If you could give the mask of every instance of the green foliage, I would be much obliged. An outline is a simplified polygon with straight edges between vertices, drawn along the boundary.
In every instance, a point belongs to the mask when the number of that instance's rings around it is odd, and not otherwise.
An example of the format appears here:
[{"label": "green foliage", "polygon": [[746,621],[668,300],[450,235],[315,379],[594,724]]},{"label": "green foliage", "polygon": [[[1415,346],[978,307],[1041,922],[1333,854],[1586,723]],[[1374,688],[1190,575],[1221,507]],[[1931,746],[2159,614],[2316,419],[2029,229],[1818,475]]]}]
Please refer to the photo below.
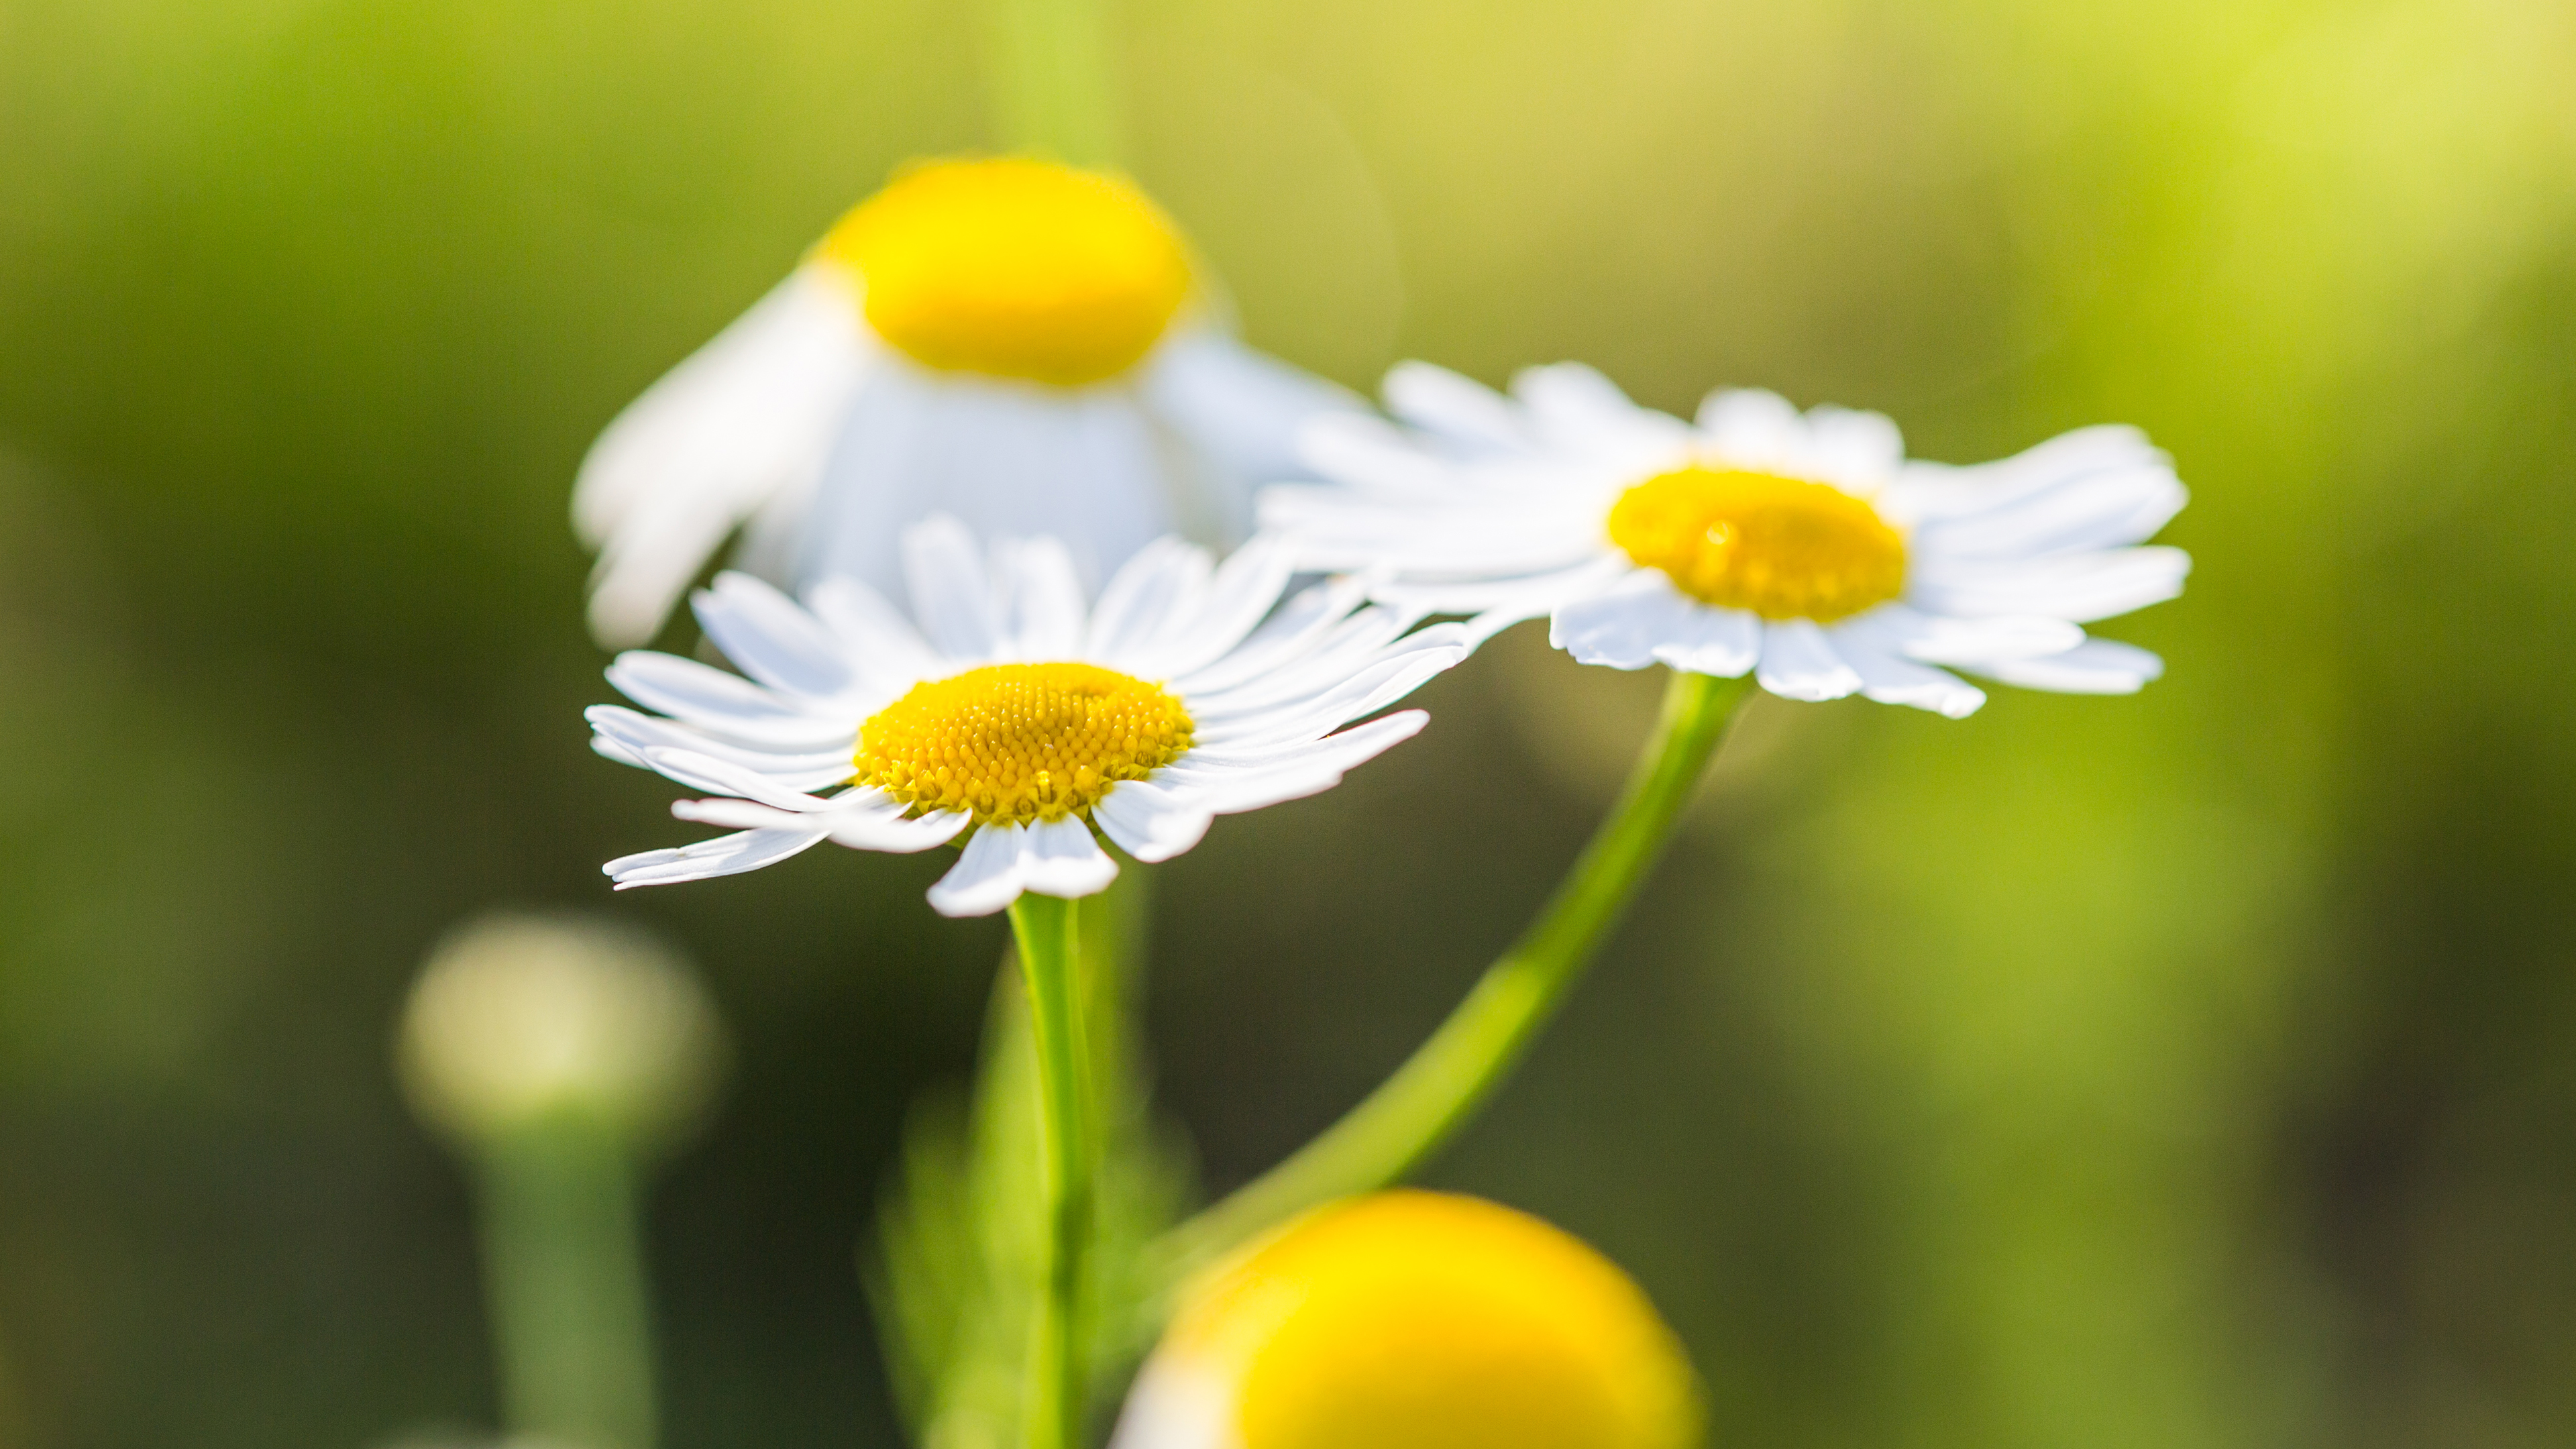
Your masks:
[{"label": "green foliage", "polygon": [[[880,1207],[877,1250],[867,1273],[900,1406],[919,1449],[1014,1449],[1022,1442],[1020,1418],[1048,1236],[1041,1178],[1036,1060],[1022,976],[1007,958],[996,981],[972,1097],[937,1093],[916,1104],[906,1126],[899,1163]],[[1123,1376],[1155,1328],[1155,1292],[1144,1250],[1190,1202],[1190,1160],[1176,1128],[1155,1120],[1147,1104],[1148,1074],[1132,1031],[1143,871],[1133,864],[1087,918],[1103,918],[1099,929],[1086,929],[1082,966],[1094,999],[1120,1009],[1089,1011],[1104,1154],[1087,1296],[1098,1404],[1113,1409]]]}]

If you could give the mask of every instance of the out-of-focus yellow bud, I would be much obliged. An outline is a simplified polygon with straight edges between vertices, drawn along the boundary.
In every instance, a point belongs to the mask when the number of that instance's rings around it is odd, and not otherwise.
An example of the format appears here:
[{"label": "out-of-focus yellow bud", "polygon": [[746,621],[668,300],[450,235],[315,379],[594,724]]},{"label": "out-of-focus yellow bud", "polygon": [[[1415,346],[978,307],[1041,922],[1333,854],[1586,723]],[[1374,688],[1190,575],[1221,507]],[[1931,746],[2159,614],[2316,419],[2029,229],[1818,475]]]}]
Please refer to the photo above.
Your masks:
[{"label": "out-of-focus yellow bud", "polygon": [[1469,1197],[1403,1190],[1316,1209],[1194,1286],[1130,1397],[1113,1449],[1685,1449],[1700,1436],[1700,1395],[1682,1350],[1640,1289],[1614,1264],[1578,1240],[1528,1215]]},{"label": "out-of-focus yellow bud", "polygon": [[413,990],[401,1026],[399,1057],[406,1091],[421,1117],[471,1146],[560,1115],[580,1115],[618,1134],[634,1152],[667,1146],[693,1126],[712,1101],[727,1055],[713,1006],[676,954],[652,935],[622,923],[568,914],[493,914],[466,923],[437,946]]}]

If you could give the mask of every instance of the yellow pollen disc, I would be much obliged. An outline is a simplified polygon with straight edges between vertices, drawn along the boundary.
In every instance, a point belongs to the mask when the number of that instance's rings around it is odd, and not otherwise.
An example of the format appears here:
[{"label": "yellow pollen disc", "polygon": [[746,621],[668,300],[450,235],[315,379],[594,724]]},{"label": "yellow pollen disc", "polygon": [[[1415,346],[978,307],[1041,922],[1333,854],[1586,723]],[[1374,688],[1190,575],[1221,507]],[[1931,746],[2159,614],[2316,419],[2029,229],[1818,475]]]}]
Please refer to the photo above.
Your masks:
[{"label": "yellow pollen disc", "polygon": [[1766,619],[1833,622],[1899,597],[1905,584],[1906,551],[1903,539],[1869,503],[1824,483],[1751,472],[1717,470],[1694,466],[1659,475],[1629,488],[1611,508],[1610,538],[1638,564],[1662,570],[1684,592],[1708,604],[1752,612]]},{"label": "yellow pollen disc", "polygon": [[820,244],[816,256],[857,276],[867,322],[879,336],[926,366],[1073,386],[1104,380],[1133,366],[1158,341],[1190,291],[1187,249],[1170,220],[1134,186],[1116,177],[1025,157],[925,163],[911,168],[845,216]]},{"label": "yellow pollen disc", "polygon": [[1165,1349],[1183,1368],[1233,1377],[1242,1449],[1681,1449],[1697,1440],[1696,1384],[1675,1340],[1635,1284],[1593,1249],[1535,1218],[1473,1198],[1402,1190],[1329,1206],[1306,1217],[1196,1291],[1171,1329]]},{"label": "yellow pollen disc", "polygon": [[1193,724],[1180,699],[1155,684],[1081,662],[989,665],[918,685],[860,726],[856,783],[875,786],[922,812],[971,810],[977,823],[1050,821],[1087,812],[1116,781],[1140,779],[1178,758],[1192,744]]}]

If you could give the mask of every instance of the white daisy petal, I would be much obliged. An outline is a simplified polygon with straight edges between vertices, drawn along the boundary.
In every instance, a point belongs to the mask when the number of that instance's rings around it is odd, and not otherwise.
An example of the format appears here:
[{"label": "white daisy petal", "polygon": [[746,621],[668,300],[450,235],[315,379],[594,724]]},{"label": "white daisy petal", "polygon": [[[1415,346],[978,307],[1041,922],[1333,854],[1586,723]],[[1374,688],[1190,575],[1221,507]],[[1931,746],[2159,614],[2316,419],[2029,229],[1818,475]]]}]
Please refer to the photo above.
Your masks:
[{"label": "white daisy petal", "polygon": [[1383,392],[1388,411],[1403,421],[1454,444],[1499,451],[1517,450],[1525,446],[1527,435],[1507,400],[1500,394],[1456,372],[1424,362],[1410,361],[1397,364],[1384,379]]},{"label": "white daisy petal", "polygon": [[2111,640],[2092,639],[2061,654],[2041,658],[2005,660],[1974,666],[1978,672],[2008,683],[2055,692],[2103,694],[2131,694],[2163,674],[2163,661],[2151,652]]},{"label": "white daisy petal", "polygon": [[1231,485],[1219,494],[1194,482],[1206,473],[1183,448],[1162,437],[1131,389],[1115,386],[1075,389],[1034,388],[1023,382],[889,364],[853,403],[805,524],[798,575],[809,580],[844,574],[880,585],[902,572],[897,543],[909,526],[929,516],[948,515],[977,538],[1056,536],[1087,581],[1094,581],[1158,533],[1177,530],[1204,537],[1230,537],[1241,505]]},{"label": "white daisy petal", "polygon": [[746,872],[772,864],[808,849],[827,837],[820,831],[780,829],[746,830],[682,848],[648,851],[610,861],[602,868],[620,890],[649,885],[670,884]]},{"label": "white daisy petal", "polygon": [[1289,597],[1276,611],[1229,654],[1178,677],[1173,681],[1197,697],[1225,690],[1268,673],[1284,660],[1295,658],[1326,637],[1368,596],[1365,581],[1342,577],[1310,586]]},{"label": "white daisy petal", "polygon": [[610,746],[601,752],[652,769],[644,753],[655,748],[674,748],[702,753],[761,774],[776,785],[792,790],[809,791],[845,781],[852,775],[851,741],[822,751],[796,752],[741,746],[662,719],[615,706],[593,706],[584,715],[596,732],[595,739]]},{"label": "white daisy petal", "polygon": [[1091,618],[1084,652],[1105,661],[1120,660],[1148,650],[1167,628],[1192,615],[1212,576],[1213,566],[1206,550],[1168,536],[1141,549],[1106,585]]},{"label": "white daisy petal", "polygon": [[1003,608],[1008,643],[1005,654],[1016,659],[1066,658],[1080,648],[1085,609],[1082,588],[1073,559],[1060,542],[1052,538],[1004,541],[996,547],[1006,554],[1006,561],[997,571],[1007,596]]},{"label": "white daisy petal", "polygon": [[672,806],[674,817],[703,823],[744,828],[811,830],[820,828],[837,843],[850,847],[896,853],[912,853],[947,843],[970,823],[971,817],[959,811],[906,819],[901,807],[873,791],[854,791],[830,801],[830,808],[815,812],[790,812],[740,799],[682,800]]},{"label": "white daisy petal", "polygon": [[1974,712],[1986,700],[1983,692],[1948,673],[1889,653],[1867,636],[1850,630],[1837,630],[1830,633],[1836,651],[1861,679],[1861,692],[1873,701],[1919,707],[1956,720]]},{"label": "white daisy petal", "polygon": [[1238,1374],[1174,1362],[1171,1354],[1157,1354],[1138,1375],[1120,1412],[1108,1449],[1243,1449],[1237,1407]]},{"label": "white daisy petal", "polygon": [[1242,813],[1315,794],[1339,784],[1345,772],[1419,732],[1429,718],[1423,711],[1406,711],[1358,726],[1284,756],[1275,763],[1253,769],[1217,769],[1200,772],[1192,782],[1198,796],[1214,814]]},{"label": "white daisy petal", "polygon": [[1428,628],[1368,651],[1363,662],[1343,658],[1326,665],[1307,664],[1277,671],[1268,680],[1220,695],[1195,697],[1192,713],[1208,738],[1214,739],[1244,724],[1299,715],[1341,702],[1349,705],[1348,719],[1369,710],[1348,702],[1375,698],[1399,676],[1425,678],[1464,656],[1463,630],[1455,624]]},{"label": "white daisy petal", "polygon": [[1805,415],[1806,437],[1802,471],[1862,495],[1874,494],[1895,478],[1904,461],[1902,437],[1895,423],[1881,414],[1821,406]]},{"label": "white daisy petal", "polygon": [[696,788],[756,801],[786,811],[807,812],[826,809],[830,803],[820,797],[782,787],[761,773],[696,750],[670,747],[646,747],[636,751],[654,770],[675,781]]},{"label": "white daisy petal", "polygon": [[838,640],[811,615],[766,583],[742,573],[726,572],[696,598],[695,611],[709,638],[743,671],[770,688],[825,698],[851,688],[855,678]]},{"label": "white daisy petal", "polygon": [[2171,460],[2134,427],[2103,425],[2079,429],[2041,443],[2009,458],[1982,464],[1959,466],[1911,460],[1890,493],[1908,522],[1935,522],[1965,518],[2018,504],[2069,484],[2107,473],[2159,472],[2171,475]]},{"label": "white daisy petal", "polygon": [[1217,567],[1194,619],[1184,621],[1184,631],[1164,642],[1149,671],[1161,675],[1185,675],[1225,655],[1243,641],[1273,609],[1296,571],[1287,552],[1274,540],[1258,536]]},{"label": "white daisy petal", "polygon": [[[1365,486],[1372,495],[1393,499],[1436,500],[1448,489],[1451,475],[1445,462],[1424,454],[1401,430],[1376,416],[1332,414],[1311,419],[1298,438],[1299,458],[1316,473]],[[1262,489],[1256,517],[1265,529],[1294,523],[1295,517],[1274,515],[1274,508],[1293,510],[1301,499],[1325,504],[1346,496],[1338,485],[1284,486]]]},{"label": "white daisy petal", "polygon": [[903,533],[903,571],[923,634],[943,653],[953,657],[983,659],[992,658],[1002,643],[1002,627],[979,548],[973,537],[955,517],[941,514],[923,520]]},{"label": "white daisy petal", "polygon": [[695,661],[648,651],[631,651],[616,657],[606,674],[610,683],[630,699],[720,737],[737,742],[791,750],[820,750],[847,737],[845,724],[815,716],[741,678]]},{"label": "white daisy petal", "polygon": [[1093,818],[1111,840],[1136,860],[1156,864],[1190,850],[1204,836],[1214,817],[1189,794],[1149,781],[1124,781],[1112,787],[1094,808]]},{"label": "white daisy petal", "polygon": [[593,580],[591,624],[604,644],[638,644],[655,632],[673,601],[734,526],[772,494],[804,485],[819,468],[840,408],[865,371],[867,352],[845,297],[801,270],[629,406],[604,432],[585,460],[575,488],[574,516],[579,533],[602,552]]},{"label": "white daisy petal", "polygon": [[1144,396],[1171,426],[1216,461],[1224,477],[1222,524],[1230,535],[1244,527],[1250,482],[1300,474],[1298,447],[1302,432],[1317,419],[1336,415],[1365,417],[1364,402],[1344,389],[1273,359],[1216,330],[1200,327],[1171,338],[1150,360],[1139,383]]},{"label": "white daisy petal", "polygon": [[1116,863],[1100,848],[1089,827],[1079,818],[1069,816],[1028,826],[1023,888],[1036,893],[1063,898],[1074,898],[1094,894],[1106,888],[1119,872]]},{"label": "white daisy petal", "polygon": [[2159,456],[2154,460],[2086,473],[1969,512],[1963,510],[1929,522],[1919,535],[1920,545],[1954,558],[2012,558],[2131,545],[2153,535],[2187,503],[2187,491]]},{"label": "white daisy petal", "polygon": [[910,684],[938,670],[939,658],[915,628],[880,594],[857,579],[845,576],[825,579],[810,591],[807,602],[817,619],[832,631],[862,682],[891,687]]},{"label": "white daisy petal", "polygon": [[1431,678],[1462,661],[1470,651],[1466,645],[1455,643],[1409,651],[1310,699],[1279,707],[1279,720],[1263,730],[1244,730],[1231,736],[1237,747],[1314,735],[1371,714],[1407,696]]},{"label": "white daisy petal", "polygon": [[1757,678],[1762,688],[1781,697],[1811,702],[1842,698],[1860,689],[1862,678],[1843,658],[1820,627],[1807,619],[1765,621]]},{"label": "white daisy petal", "polygon": [[1558,450],[1587,450],[1622,468],[1649,471],[1681,464],[1691,451],[1691,429],[1679,420],[1635,405],[1612,381],[1593,368],[1573,362],[1523,370],[1513,379],[1512,394],[1526,408],[1530,427],[1545,446]]},{"label": "white daisy petal", "polygon": [[948,843],[973,823],[971,815],[960,810],[912,817],[869,814],[833,815],[830,836],[836,843],[853,848],[895,853],[915,853]]},{"label": "white daisy petal", "polygon": [[2050,615],[2079,624],[2121,614],[2178,596],[2190,566],[2187,554],[2168,547],[2142,547],[2045,558],[2016,564],[1932,569],[1909,589],[1909,598],[1919,608],[1971,617],[2002,615]]},{"label": "white daisy petal", "polygon": [[807,586],[831,577],[854,577],[885,593],[905,592],[901,541],[906,525],[961,504],[960,493],[995,485],[979,469],[959,479],[951,439],[962,429],[937,378],[890,358],[871,373],[846,404],[814,486],[802,500],[787,499],[754,522],[754,533],[777,538],[790,563],[786,579]]},{"label": "white daisy petal", "polygon": [[636,768],[650,770],[650,765],[626,747],[608,736],[595,733],[590,742],[593,751],[606,759]]},{"label": "white daisy petal", "polygon": [[1657,663],[1658,646],[1692,629],[1691,604],[1660,572],[1637,568],[1598,594],[1559,605],[1551,618],[1550,644],[1571,654],[1578,662],[1628,670],[1641,669]]},{"label": "white daisy petal", "polygon": [[2005,615],[1971,618],[1927,614],[1897,603],[1875,610],[1843,627],[1864,630],[1880,647],[1927,663],[1963,665],[1983,660],[2041,656],[2063,652],[2083,640],[2083,630],[2066,620],[2042,615]]},{"label": "white daisy petal", "polygon": [[675,819],[740,829],[760,829],[814,832],[826,817],[819,813],[789,811],[743,799],[717,798],[673,801],[671,812]]},{"label": "white daisy petal", "polygon": [[929,892],[929,901],[943,916],[960,917],[990,915],[1006,908],[1024,891],[1028,872],[1027,830],[1021,825],[993,823],[979,827],[970,837],[958,861]]},{"label": "white daisy petal", "polygon": [[1370,596],[1380,602],[1429,612],[1495,614],[1505,624],[1548,614],[1562,604],[1590,596],[1636,569],[1625,557],[1603,557],[1596,553],[1569,567],[1508,577],[1489,582],[1459,583],[1443,581],[1410,584],[1399,579],[1371,579]]},{"label": "white daisy petal", "polygon": [[1654,646],[1654,658],[1672,668],[1717,677],[1738,677],[1754,667],[1761,653],[1762,623],[1758,617],[1744,611],[1685,601],[1685,613],[1675,624],[1669,637]]},{"label": "white daisy petal", "polygon": [[1740,389],[1715,391],[1705,398],[1695,419],[1705,450],[1712,456],[1739,468],[1793,472],[1804,459],[1807,431],[1795,407],[1776,393],[1761,390]]}]

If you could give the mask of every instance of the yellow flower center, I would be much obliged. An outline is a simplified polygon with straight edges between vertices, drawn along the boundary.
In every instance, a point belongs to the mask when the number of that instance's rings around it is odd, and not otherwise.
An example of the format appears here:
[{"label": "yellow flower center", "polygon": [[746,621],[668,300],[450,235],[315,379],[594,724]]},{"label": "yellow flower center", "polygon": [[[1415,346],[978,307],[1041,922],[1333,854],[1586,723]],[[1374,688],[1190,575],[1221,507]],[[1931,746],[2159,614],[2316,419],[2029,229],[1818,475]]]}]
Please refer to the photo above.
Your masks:
[{"label": "yellow flower center", "polygon": [[971,810],[977,823],[1049,821],[1087,812],[1116,781],[1142,779],[1189,749],[1194,726],[1180,699],[1159,686],[1095,665],[1076,663],[1014,663],[979,667],[945,679],[923,682],[864,722],[859,733],[855,779],[924,812]]},{"label": "yellow flower center", "polygon": [[1319,1209],[1201,1289],[1173,1325],[1168,1351],[1207,1370],[1238,1372],[1236,1411],[1243,1449],[1681,1449],[1695,1440],[1698,1412],[1694,1381],[1678,1346],[1641,1292],[1617,1267],[1584,1244],[1534,1218],[1476,1199],[1406,1190]]},{"label": "yellow flower center", "polygon": [[1655,476],[1628,489],[1610,510],[1610,539],[1638,564],[1664,571],[1682,591],[1710,605],[1750,611],[1766,619],[1840,620],[1900,596],[1906,579],[1906,549],[1902,538],[1869,503],[1828,484],[1758,473],[1692,466]]},{"label": "yellow flower center", "polygon": [[927,163],[908,170],[845,216],[819,245],[817,257],[857,276],[866,319],[876,334],[926,366],[1074,386],[1100,381],[1132,367],[1159,339],[1189,293],[1187,248],[1173,225],[1149,199],[1123,179],[1032,159],[1002,158]]}]

